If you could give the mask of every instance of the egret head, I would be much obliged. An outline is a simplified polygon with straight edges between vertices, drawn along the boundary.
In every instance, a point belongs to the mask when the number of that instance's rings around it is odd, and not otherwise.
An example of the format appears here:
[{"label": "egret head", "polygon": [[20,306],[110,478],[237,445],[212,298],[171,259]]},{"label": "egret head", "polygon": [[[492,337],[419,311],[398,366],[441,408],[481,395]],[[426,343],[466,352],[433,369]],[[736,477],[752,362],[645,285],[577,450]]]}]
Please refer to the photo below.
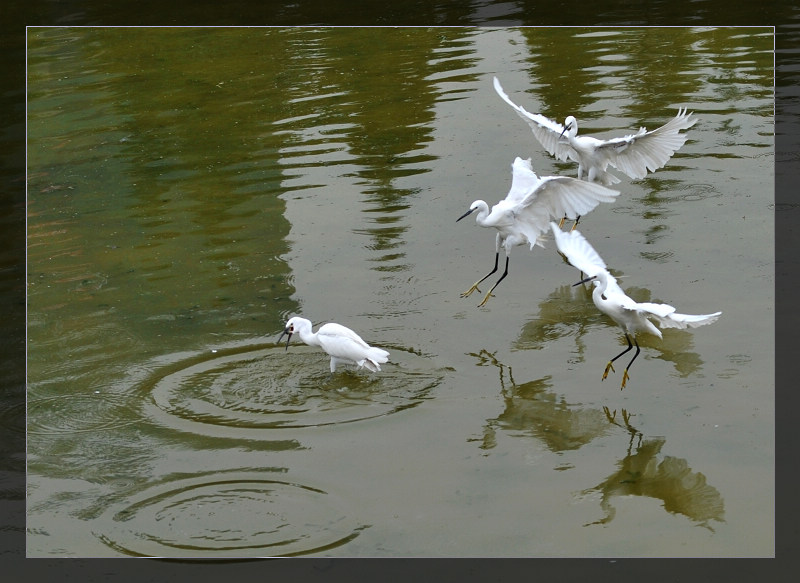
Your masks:
[{"label": "egret head", "polygon": [[564,128],[561,133],[559,137],[563,137],[566,132],[568,137],[574,137],[577,133],[577,121],[574,116],[568,116],[565,120],[564,124]]}]

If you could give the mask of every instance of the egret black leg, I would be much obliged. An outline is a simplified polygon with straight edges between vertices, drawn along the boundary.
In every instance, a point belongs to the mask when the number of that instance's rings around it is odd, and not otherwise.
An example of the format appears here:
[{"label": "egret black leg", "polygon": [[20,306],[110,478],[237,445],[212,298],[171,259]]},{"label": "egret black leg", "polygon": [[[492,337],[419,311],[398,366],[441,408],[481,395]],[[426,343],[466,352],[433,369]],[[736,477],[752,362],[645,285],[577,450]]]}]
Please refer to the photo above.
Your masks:
[{"label": "egret black leg", "polygon": [[505,269],[503,273],[496,283],[492,287],[488,292],[480,304],[478,304],[478,307],[482,307],[488,300],[491,296],[493,291],[499,284],[508,274],[509,256],[506,257]]},{"label": "egret black leg", "polygon": [[499,251],[495,254],[495,259],[494,268],[489,273],[482,278],[476,282],[466,291],[461,294],[460,293],[460,297],[465,298],[472,294],[476,290],[480,291],[477,286],[498,270],[499,255]]},{"label": "egret black leg", "polygon": [[[610,360],[607,365],[603,375],[602,380],[606,380],[609,370],[616,372],[613,367],[613,362],[628,352],[633,348],[633,345],[627,332],[626,331],[625,336],[628,343],[628,347],[623,351]],[[637,351],[638,349],[638,342],[637,344]],[[638,356],[638,350],[637,353]]]},{"label": "egret black leg", "polygon": [[638,356],[640,352],[640,348],[638,344],[638,341],[634,335],[634,340],[636,347],[636,351],[633,357],[626,368],[625,368],[622,380],[621,386],[621,390],[625,388],[627,380],[629,379],[628,371],[634,361]]}]

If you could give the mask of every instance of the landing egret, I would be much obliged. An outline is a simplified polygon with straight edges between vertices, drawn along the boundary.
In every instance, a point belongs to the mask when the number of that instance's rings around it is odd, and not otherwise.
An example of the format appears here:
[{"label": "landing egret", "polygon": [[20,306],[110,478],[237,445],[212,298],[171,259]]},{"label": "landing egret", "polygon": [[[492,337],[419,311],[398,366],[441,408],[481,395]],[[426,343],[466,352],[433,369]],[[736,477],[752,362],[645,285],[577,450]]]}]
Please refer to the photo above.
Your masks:
[{"label": "landing egret", "polygon": [[492,270],[463,293],[460,297],[468,297],[473,291],[478,290],[478,285],[498,270],[500,248],[504,248],[506,253],[505,270],[499,279],[486,294],[479,307],[485,305],[497,285],[507,276],[510,252],[513,247],[527,243],[532,250],[535,244],[543,247],[542,236],[547,230],[550,218],[566,216],[573,218],[591,211],[601,202],[612,202],[619,193],[595,183],[591,183],[568,177],[556,176],[538,177],[531,168],[531,161],[517,157],[512,164],[512,185],[506,198],[493,206],[490,213],[487,202],[476,200],[470,206],[469,210],[458,218],[457,222],[477,210],[476,222],[479,226],[497,228],[495,262]]},{"label": "landing egret", "polygon": [[636,332],[646,332],[662,338],[662,332],[648,319],[653,319],[663,328],[693,328],[712,323],[718,319],[722,312],[703,315],[690,315],[677,313],[675,308],[667,304],[651,303],[638,303],[625,294],[611,274],[607,271],[605,262],[579,231],[563,232],[555,222],[550,223],[559,250],[569,259],[570,263],[589,276],[574,285],[576,286],[592,280],[595,286],[592,293],[592,299],[598,309],[609,316],[623,329],[628,346],[625,350],[610,360],[606,366],[602,379],[607,379],[609,370],[614,371],[613,362],[632,349],[631,335],[636,347],[636,352],[624,371],[620,389],[624,388],[629,377],[628,370],[641,351],[636,338]]},{"label": "landing egret", "polygon": [[336,323],[328,323],[320,327],[316,333],[312,333],[312,323],[307,319],[300,317],[293,317],[287,321],[284,331],[279,336],[279,342],[285,334],[288,334],[286,345],[287,351],[292,334],[297,333],[302,341],[308,345],[321,347],[331,357],[330,364],[331,373],[335,372],[337,364],[355,364],[359,368],[364,367],[374,372],[380,371],[379,364],[387,362],[389,353],[382,349],[368,345],[359,335],[352,330]]},{"label": "landing egret", "polygon": [[684,108],[679,110],[677,116],[656,130],[648,131],[643,127],[636,133],[613,139],[599,139],[589,136],[578,136],[578,123],[572,115],[565,118],[564,126],[540,114],[533,114],[512,102],[501,86],[499,81],[495,76],[494,87],[499,96],[515,110],[520,117],[528,123],[535,137],[550,154],[562,161],[570,159],[578,163],[578,178],[583,179],[585,174],[589,182],[596,181],[608,186],[620,182],[619,178],[606,170],[609,164],[633,179],[639,179],[664,166],[677,150],[683,146],[688,136],[680,130],[687,130],[698,121]]}]

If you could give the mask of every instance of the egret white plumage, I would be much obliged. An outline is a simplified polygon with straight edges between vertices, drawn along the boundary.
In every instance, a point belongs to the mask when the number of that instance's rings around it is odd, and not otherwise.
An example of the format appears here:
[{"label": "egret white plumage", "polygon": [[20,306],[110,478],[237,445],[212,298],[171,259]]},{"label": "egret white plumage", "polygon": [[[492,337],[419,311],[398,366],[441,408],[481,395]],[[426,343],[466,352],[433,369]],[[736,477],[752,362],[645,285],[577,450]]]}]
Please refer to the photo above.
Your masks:
[{"label": "egret white plumage", "polygon": [[476,223],[483,227],[491,227],[497,230],[494,269],[460,295],[467,298],[473,291],[478,290],[478,285],[498,270],[500,248],[505,249],[506,255],[505,271],[487,293],[478,307],[485,305],[495,288],[508,274],[509,256],[513,247],[527,243],[532,250],[535,245],[543,246],[541,238],[547,230],[550,219],[565,216],[575,218],[592,210],[601,202],[611,202],[620,194],[599,184],[582,181],[572,177],[554,176],[538,177],[531,168],[531,161],[517,157],[512,164],[512,184],[507,197],[493,206],[490,213],[488,204],[482,200],[474,201],[467,212],[460,216],[457,222],[477,210]]},{"label": "egret white plumage", "polygon": [[511,101],[495,76],[493,86],[501,98],[512,107],[521,118],[528,123],[535,137],[551,155],[562,161],[570,159],[578,163],[578,178],[600,183],[608,186],[620,182],[619,178],[606,169],[610,165],[632,178],[639,179],[664,166],[677,150],[683,146],[688,136],[680,130],[687,130],[698,121],[683,107],[671,121],[649,132],[643,126],[638,132],[612,139],[599,139],[589,136],[578,136],[578,123],[574,116],[566,116],[564,126],[540,114],[533,114]]},{"label": "egret white plumage", "polygon": [[550,223],[559,250],[567,257],[571,264],[588,276],[574,286],[593,280],[595,286],[592,292],[592,300],[599,310],[609,316],[623,329],[629,347],[609,361],[603,374],[603,381],[607,378],[609,370],[614,371],[613,362],[634,348],[631,339],[632,335],[636,348],[636,352],[624,371],[621,386],[623,390],[629,377],[629,369],[641,351],[636,336],[637,332],[646,332],[662,338],[662,333],[649,319],[656,321],[661,327],[682,329],[699,327],[716,321],[722,312],[702,315],[692,315],[677,313],[675,308],[666,304],[645,302],[641,303],[635,301],[625,294],[613,276],[609,273],[603,260],[578,230],[563,232],[555,222]]},{"label": "egret white plumage", "polygon": [[374,372],[380,371],[379,364],[388,362],[389,352],[380,348],[369,346],[355,331],[336,323],[328,323],[320,327],[316,333],[312,333],[312,323],[307,319],[300,317],[292,317],[287,322],[284,330],[279,337],[279,342],[285,334],[288,334],[286,346],[287,351],[292,335],[296,332],[305,344],[320,347],[331,357],[330,366],[331,373],[335,372],[337,364],[355,364],[359,368],[363,367]]}]

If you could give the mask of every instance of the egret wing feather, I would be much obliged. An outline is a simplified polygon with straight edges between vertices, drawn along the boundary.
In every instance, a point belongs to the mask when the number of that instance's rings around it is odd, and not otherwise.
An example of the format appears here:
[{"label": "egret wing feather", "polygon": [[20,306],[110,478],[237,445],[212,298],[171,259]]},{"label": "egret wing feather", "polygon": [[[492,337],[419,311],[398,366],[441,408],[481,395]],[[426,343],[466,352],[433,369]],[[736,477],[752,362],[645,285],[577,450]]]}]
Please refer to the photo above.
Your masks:
[{"label": "egret wing feather", "polygon": [[679,329],[694,328],[712,323],[718,319],[722,312],[717,312],[712,314],[696,315],[683,314],[675,312],[673,307],[671,312],[664,316],[650,312],[655,316],[661,326],[665,328],[677,328]]},{"label": "egret wing feather", "polygon": [[523,159],[517,156],[512,164],[512,184],[508,194],[504,200],[507,203],[518,203],[526,199],[536,188],[542,182],[532,169],[531,159]]},{"label": "egret wing feather", "polygon": [[330,339],[349,340],[364,348],[369,348],[369,345],[354,331],[346,327],[336,323],[327,323],[319,328],[317,333],[320,338]]},{"label": "egret wing feather", "polygon": [[569,177],[551,176],[540,179],[537,187],[526,196],[512,209],[518,226],[528,239],[532,247],[537,241],[541,246],[541,235],[548,230],[550,219],[566,217],[574,219],[591,211],[601,202],[613,202],[619,192],[607,188],[597,183],[592,183]]},{"label": "egret wing feather", "polygon": [[645,177],[648,172],[652,172],[664,166],[679,148],[684,145],[688,137],[687,133],[679,133],[693,126],[697,120],[685,109],[679,109],[678,114],[667,123],[654,130],[648,132],[645,128],[641,128],[637,133],[618,138],[602,141],[595,150],[595,154],[603,167],[608,164],[613,166],[630,177],[638,179]]},{"label": "egret wing feather", "polygon": [[[565,255],[571,264],[589,277],[594,277],[604,271],[607,285],[605,295],[613,296],[619,301],[621,306],[626,309],[635,309],[636,303],[626,295],[618,283],[615,277],[608,272],[606,264],[599,254],[579,231],[575,230],[564,232],[554,222],[550,223],[558,249]],[[599,285],[599,281],[595,279],[594,284]]]},{"label": "egret wing feather", "polygon": [[321,327],[316,335],[323,350],[333,357],[351,361],[374,372],[380,371],[379,363],[384,363],[388,361],[389,353],[382,349],[368,345],[357,333],[347,327],[334,323],[328,323]]},{"label": "egret wing feather", "polygon": [[606,264],[596,251],[579,231],[573,230],[568,232],[562,231],[555,222],[551,222],[550,225],[553,232],[556,244],[558,248],[567,258],[571,264],[589,277],[593,277],[601,270],[606,269]]},{"label": "egret wing feather", "polygon": [[570,155],[576,155],[567,139],[563,139],[564,126],[540,114],[533,114],[513,102],[504,91],[498,79],[494,77],[493,82],[495,90],[502,99],[515,110],[518,115],[528,124],[536,138],[548,153],[563,161],[567,160]]},{"label": "egret wing feather", "polygon": [[[597,183],[592,183],[575,178],[562,176],[550,176],[540,179],[539,186],[519,202],[518,213],[530,207],[543,207],[555,218],[567,217],[573,219],[586,214],[592,210],[601,202],[613,202],[620,192],[609,189]],[[541,228],[546,231],[547,223]]]}]

